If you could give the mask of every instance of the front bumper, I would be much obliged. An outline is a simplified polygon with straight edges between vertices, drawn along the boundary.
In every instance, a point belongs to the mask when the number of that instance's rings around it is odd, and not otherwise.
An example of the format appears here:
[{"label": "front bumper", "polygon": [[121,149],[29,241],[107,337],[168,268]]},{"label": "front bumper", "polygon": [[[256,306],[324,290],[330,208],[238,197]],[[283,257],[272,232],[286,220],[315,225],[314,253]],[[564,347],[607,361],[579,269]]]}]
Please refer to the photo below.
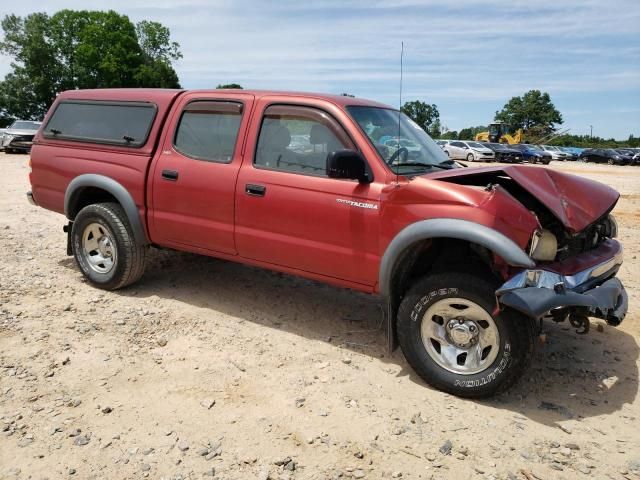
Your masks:
[{"label": "front bumper", "polygon": [[[594,251],[583,253],[571,259],[572,271],[564,275],[559,269],[549,270],[541,269],[521,271],[502,285],[496,292],[499,303],[503,306],[512,308],[534,319],[538,319],[555,312],[576,313],[589,317],[605,319],[609,325],[617,326],[622,322],[628,310],[628,297],[623,285],[615,276],[623,260],[622,246],[616,240],[608,240],[600,247]],[[586,265],[582,270],[575,270],[575,266],[582,263]],[[604,255],[598,258],[598,252]],[[554,264],[555,268],[563,264]]]},{"label": "front bumper", "polygon": [[14,137],[6,137],[2,139],[2,149],[11,149],[28,151],[32,148],[33,144],[33,137],[23,136],[18,136]]}]

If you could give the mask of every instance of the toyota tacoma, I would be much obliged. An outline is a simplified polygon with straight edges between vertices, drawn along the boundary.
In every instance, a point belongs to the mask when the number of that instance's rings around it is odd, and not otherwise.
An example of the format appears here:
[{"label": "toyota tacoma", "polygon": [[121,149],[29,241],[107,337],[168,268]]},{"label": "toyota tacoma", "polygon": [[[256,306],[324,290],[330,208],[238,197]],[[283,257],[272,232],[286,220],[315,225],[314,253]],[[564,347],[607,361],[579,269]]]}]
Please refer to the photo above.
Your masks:
[{"label": "toyota tacoma", "polygon": [[108,291],[128,286],[142,277],[149,246],[192,252],[284,272],[379,296],[386,312],[389,348],[400,346],[408,362],[426,382],[446,392],[465,397],[486,397],[504,390],[522,376],[530,360],[542,321],[568,321],[583,333],[589,328],[589,318],[599,318],[616,327],[627,312],[627,295],[616,274],[623,260],[623,248],[616,238],[618,225],[611,214],[620,194],[603,184],[543,167],[513,165],[466,168],[450,159],[416,123],[389,106],[353,97],[271,91],[127,89],[65,91],[57,97],[36,136],[31,157],[29,201],[66,216],[67,250],[91,284]]}]

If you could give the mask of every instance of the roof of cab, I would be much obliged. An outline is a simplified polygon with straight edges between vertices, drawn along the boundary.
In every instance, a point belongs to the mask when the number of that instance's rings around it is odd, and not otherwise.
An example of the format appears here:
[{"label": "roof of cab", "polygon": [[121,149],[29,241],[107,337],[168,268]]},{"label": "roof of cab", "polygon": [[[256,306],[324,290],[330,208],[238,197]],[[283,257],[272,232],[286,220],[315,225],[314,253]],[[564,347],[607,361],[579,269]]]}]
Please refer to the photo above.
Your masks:
[{"label": "roof of cab", "polygon": [[366,106],[388,108],[392,108],[387,105],[370,100],[348,96],[317,93],[288,91],[262,90],[237,90],[231,89],[197,90],[164,89],[142,88],[115,88],[113,89],[101,89],[71,90],[63,92],[59,95],[59,100],[65,99],[86,100],[140,101],[153,102],[160,105],[170,104],[177,96],[185,92],[212,93],[244,93],[253,95],[257,98],[268,96],[273,96],[299,98],[311,98],[331,102],[341,107],[352,106]]}]

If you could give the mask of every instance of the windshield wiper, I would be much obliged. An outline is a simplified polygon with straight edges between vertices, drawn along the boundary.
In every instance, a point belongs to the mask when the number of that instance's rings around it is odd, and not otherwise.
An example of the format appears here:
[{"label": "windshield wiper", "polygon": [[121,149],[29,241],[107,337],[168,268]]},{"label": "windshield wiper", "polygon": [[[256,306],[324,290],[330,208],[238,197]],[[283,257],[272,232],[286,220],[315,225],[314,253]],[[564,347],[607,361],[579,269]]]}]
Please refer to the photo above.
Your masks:
[{"label": "windshield wiper", "polygon": [[448,170],[455,168],[451,166],[443,165],[445,162],[449,162],[450,160],[446,161],[440,163],[442,164],[434,164],[419,162],[407,162],[395,163],[390,166],[392,167],[397,166],[397,167],[420,166],[432,168],[436,168]]}]

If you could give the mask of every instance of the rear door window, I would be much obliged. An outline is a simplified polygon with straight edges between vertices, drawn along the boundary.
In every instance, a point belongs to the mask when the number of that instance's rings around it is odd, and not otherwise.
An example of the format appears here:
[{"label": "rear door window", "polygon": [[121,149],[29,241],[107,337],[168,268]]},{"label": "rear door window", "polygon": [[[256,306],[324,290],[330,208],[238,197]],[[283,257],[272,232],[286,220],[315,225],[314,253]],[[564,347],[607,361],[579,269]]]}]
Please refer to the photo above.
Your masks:
[{"label": "rear door window", "polygon": [[62,101],[57,106],[43,131],[44,137],[49,138],[109,144],[131,147],[140,147],[145,144],[150,130],[156,115],[157,108],[154,104],[142,102],[73,101]]},{"label": "rear door window", "polygon": [[193,101],[187,105],[183,111],[174,139],[174,146],[177,151],[188,157],[199,160],[224,163],[228,163],[232,161],[242,115],[242,104],[238,102],[218,101]]}]

